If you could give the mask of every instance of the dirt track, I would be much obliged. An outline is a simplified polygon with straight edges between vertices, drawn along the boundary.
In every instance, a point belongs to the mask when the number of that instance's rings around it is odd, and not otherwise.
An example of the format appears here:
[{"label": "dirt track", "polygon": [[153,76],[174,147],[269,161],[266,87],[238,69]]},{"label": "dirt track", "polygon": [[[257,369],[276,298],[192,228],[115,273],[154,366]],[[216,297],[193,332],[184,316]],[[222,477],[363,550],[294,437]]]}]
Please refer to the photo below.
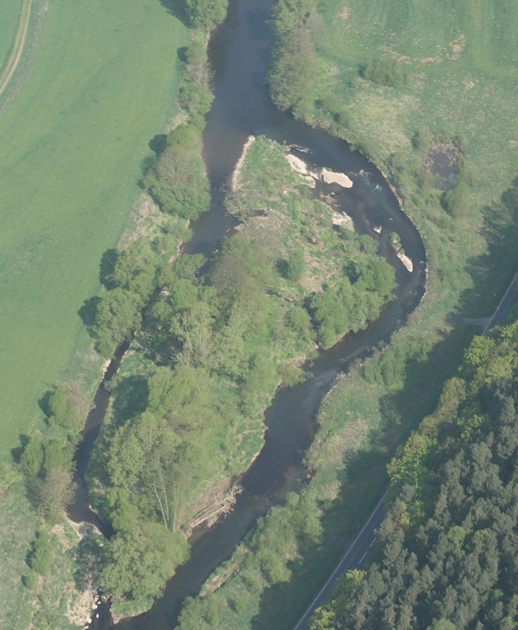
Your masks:
[{"label": "dirt track", "polygon": [[0,76],[0,97],[7,87],[16,70],[21,59],[26,41],[33,0],[23,0],[20,17],[20,20],[12,53],[3,71]]}]

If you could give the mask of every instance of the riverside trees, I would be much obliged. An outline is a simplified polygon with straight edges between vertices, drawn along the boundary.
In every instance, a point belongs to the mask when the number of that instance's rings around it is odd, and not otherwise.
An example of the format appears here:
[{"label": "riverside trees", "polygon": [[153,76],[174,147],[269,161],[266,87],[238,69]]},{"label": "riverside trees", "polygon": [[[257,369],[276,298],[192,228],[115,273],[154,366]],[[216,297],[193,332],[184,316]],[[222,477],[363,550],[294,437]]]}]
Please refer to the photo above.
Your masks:
[{"label": "riverside trees", "polygon": [[281,0],[276,4],[273,12],[274,22],[278,37],[273,53],[272,64],[268,77],[272,99],[281,110],[286,110],[300,105],[313,83],[318,66],[313,32],[313,28],[317,19],[315,3],[307,0]]},{"label": "riverside trees", "polygon": [[[307,378],[295,359],[311,353],[317,338],[322,345],[330,345],[349,329],[365,327],[368,318],[374,318],[394,287],[393,268],[377,257],[375,242],[331,227],[331,209],[300,194],[283,195],[284,185],[300,186],[299,176],[292,172],[280,146],[260,138],[252,146],[241,175],[258,194],[248,197],[247,220],[242,232],[228,238],[210,264],[202,255],[184,255],[169,264],[157,255],[158,242],[135,241],[115,262],[114,271],[106,276],[107,295],[116,291],[134,295],[142,322],[135,328],[134,355],[115,384],[113,409],[91,459],[90,470],[92,496],[96,509],[113,523],[115,534],[108,546],[103,581],[107,593],[134,598],[157,593],[188,553],[184,535],[201,494],[246,469],[262,446],[264,432],[263,413],[280,382],[287,388]],[[340,291],[343,284],[360,306],[353,318],[346,309],[332,330],[323,326],[327,305],[314,306],[315,296]],[[181,143],[192,130],[179,127],[172,139]],[[103,310],[92,327],[94,334],[104,329]],[[344,267],[350,270],[351,279],[344,278]],[[312,295],[314,285],[323,289]],[[111,344],[116,341],[109,329]]]}]

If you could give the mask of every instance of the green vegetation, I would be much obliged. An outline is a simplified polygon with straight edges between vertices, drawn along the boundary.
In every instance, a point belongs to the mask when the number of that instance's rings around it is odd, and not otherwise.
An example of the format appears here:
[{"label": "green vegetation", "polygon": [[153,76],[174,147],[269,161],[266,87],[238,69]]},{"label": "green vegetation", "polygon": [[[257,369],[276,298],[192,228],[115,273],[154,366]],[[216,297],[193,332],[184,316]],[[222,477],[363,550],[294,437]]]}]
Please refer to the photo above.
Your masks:
[{"label": "green vegetation", "polygon": [[201,134],[205,125],[204,116],[209,112],[214,98],[210,90],[212,77],[208,62],[205,44],[202,39],[196,39],[188,48],[185,54],[187,63],[186,72],[179,96],[180,103],[191,116],[191,123],[178,126],[170,132],[167,138],[167,146],[156,163],[149,171],[142,182],[164,212],[186,219],[194,220],[202,213],[208,211],[210,204],[209,183],[205,175],[205,165],[201,157]]},{"label": "green vegetation", "polygon": [[393,58],[389,57],[383,57],[383,58],[369,62],[365,66],[362,70],[362,75],[365,79],[381,85],[393,87],[401,87],[407,84],[410,77],[410,73],[409,69]]},{"label": "green vegetation", "polygon": [[313,87],[318,65],[314,40],[317,26],[315,3],[303,0],[293,3],[288,0],[280,0],[274,7],[274,22],[278,37],[276,44],[272,53],[272,62],[267,81],[270,86],[270,91],[275,104],[282,110],[290,109],[302,100],[305,93]]},{"label": "green vegetation", "polygon": [[[85,618],[90,614],[96,586],[99,580],[97,559],[102,552],[102,537],[89,525],[82,525],[78,534],[66,520],[52,526],[48,523],[44,524],[27,496],[27,484],[15,468],[3,463],[0,468],[0,526],[2,530],[2,539],[0,543],[0,559],[2,566],[0,597],[0,626],[17,630],[24,630],[32,626],[43,630],[59,628],[70,630],[84,627]],[[35,496],[31,489],[29,497]]]},{"label": "green vegetation", "polygon": [[[351,539],[388,481],[385,471],[399,442],[435,408],[445,380],[451,376],[474,332],[462,327],[454,329],[447,321],[448,315],[482,316],[490,313],[516,270],[517,261],[515,242],[518,235],[516,163],[518,136],[515,125],[518,46],[517,35],[509,20],[517,19],[515,2],[482,1],[440,4],[426,0],[369,2],[328,0],[318,5],[325,28],[309,15],[306,1],[278,2],[278,36],[271,72],[283,54],[283,41],[307,19],[317,58],[317,72],[304,79],[307,90],[289,105],[296,118],[327,128],[367,154],[382,169],[425,241],[428,259],[427,296],[404,328],[393,335],[389,346],[379,348],[373,357],[341,379],[324,401],[318,416],[319,427],[306,459],[312,476],[300,498],[316,505],[308,513],[319,514],[322,531],[321,542],[302,536],[293,544],[288,535],[279,556],[285,557],[284,578],[272,585],[262,573],[249,580],[246,566],[255,564],[247,538],[228,563],[223,564],[205,584],[201,597],[188,604],[181,621],[189,624],[188,610],[200,620],[199,627],[232,628],[274,627],[282,630],[292,628],[342,552],[344,540]],[[463,154],[463,183],[460,189],[444,196],[426,165],[431,143],[454,141]],[[391,88],[362,78],[359,70],[371,60],[388,56],[398,60],[410,72],[409,84]],[[332,628],[351,601],[352,590],[345,579],[333,597],[337,606],[322,609],[318,628]],[[430,628],[452,628],[452,623],[438,613]],[[498,613],[508,614],[511,599],[503,597]],[[284,539],[281,523],[293,509],[288,503],[276,534]],[[477,433],[477,419],[465,426],[466,435]],[[503,616],[490,627],[510,626]],[[207,620],[219,612],[219,625]],[[458,541],[459,530],[452,531],[452,540]],[[397,619],[388,620],[387,627],[395,627]],[[384,627],[377,618],[371,627]],[[461,204],[451,203],[459,196]]]},{"label": "green vegetation", "polygon": [[518,424],[515,406],[516,402],[518,327],[516,323],[496,332],[492,337],[476,337],[468,349],[456,376],[445,384],[438,410],[422,422],[390,464],[391,506],[378,534],[379,548],[375,561],[343,605],[343,584],[339,584],[330,601],[317,611],[311,628],[315,630],[393,626],[422,629],[487,627],[501,630],[515,627],[518,613],[518,585],[516,579],[517,500]]},{"label": "green vegetation", "polygon": [[185,4],[185,8],[189,17],[191,25],[195,28],[200,28],[206,31],[210,30],[223,21],[226,16],[228,0],[186,0]]},{"label": "green vegetation", "polygon": [[[113,406],[88,467],[95,508],[112,521],[116,534],[109,542],[103,577],[104,590],[118,598],[138,599],[157,594],[187,554],[185,535],[203,507],[225,503],[227,491],[215,496],[213,489],[245,470],[260,450],[264,432],[263,413],[279,384],[289,388],[307,377],[298,364],[313,351],[316,341],[329,346],[350,329],[358,330],[377,317],[395,285],[393,267],[376,255],[377,245],[371,238],[332,228],[335,213],[330,206],[307,197],[308,188],[285,160],[285,148],[259,137],[249,149],[238,183],[227,195],[227,208],[248,218],[236,234],[225,242],[220,252],[208,266],[202,255],[184,255],[171,262],[157,253],[160,241],[137,240],[118,256],[111,273],[104,277],[107,290],[99,302],[91,330],[102,344],[109,337],[111,345],[136,332],[130,356],[122,363],[122,372],[113,387]],[[120,304],[124,315],[127,301],[135,306],[120,326],[119,340],[112,335],[117,317],[105,318],[104,301]],[[194,132],[191,127],[179,127],[168,137],[175,143]]]},{"label": "green vegetation", "polygon": [[2,458],[18,442],[18,433],[43,424],[37,402],[52,383],[62,378],[78,380],[81,373],[89,388],[98,377],[100,362],[92,352],[77,312],[84,300],[98,292],[97,269],[102,252],[117,243],[132,206],[140,191],[137,184],[143,160],[149,160],[148,141],[161,130],[171,113],[181,74],[176,50],[188,42],[188,31],[156,1],[147,8],[133,0],[120,5],[101,2],[71,3],[59,0],[50,3],[38,57],[22,91],[0,119],[0,167],[10,183],[1,192],[2,244],[0,284],[3,302],[0,324],[2,356],[9,357],[2,366]]}]

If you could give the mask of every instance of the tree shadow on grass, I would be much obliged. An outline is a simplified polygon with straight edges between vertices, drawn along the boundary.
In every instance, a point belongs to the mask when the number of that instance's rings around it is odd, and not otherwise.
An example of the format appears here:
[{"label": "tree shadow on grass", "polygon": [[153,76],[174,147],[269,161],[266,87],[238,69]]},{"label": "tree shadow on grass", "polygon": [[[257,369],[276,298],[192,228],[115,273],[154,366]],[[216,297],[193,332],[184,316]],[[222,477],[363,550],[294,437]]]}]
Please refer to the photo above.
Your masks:
[{"label": "tree shadow on grass", "polygon": [[51,413],[49,405],[50,401],[50,398],[57,388],[55,386],[54,388],[46,391],[43,395],[38,401],[38,404],[40,408],[47,417],[51,416]]},{"label": "tree shadow on grass", "polygon": [[11,449],[11,455],[14,461],[19,464],[24,451],[26,447],[30,440],[30,435],[26,434],[19,433],[19,438],[20,446],[15,447]]},{"label": "tree shadow on grass", "polygon": [[159,0],[161,5],[166,9],[168,13],[183,23],[187,28],[191,27],[190,21],[187,13],[185,9],[185,4],[184,0]]},{"label": "tree shadow on grass", "polygon": [[468,261],[468,269],[473,281],[473,286],[464,292],[461,298],[457,313],[465,317],[481,317],[491,315],[493,307],[505,290],[516,272],[518,265],[518,249],[515,245],[518,241],[518,178],[516,178],[512,186],[502,194],[500,200],[492,205],[484,207],[484,216],[483,225],[480,233],[487,243],[487,252]]},{"label": "tree shadow on grass", "polygon": [[87,328],[89,329],[95,324],[95,320],[97,312],[97,307],[101,300],[100,296],[95,296],[85,300],[82,307],[79,309],[78,314]]},{"label": "tree shadow on grass", "polygon": [[149,141],[148,145],[150,149],[154,152],[157,157],[159,157],[167,147],[167,134],[157,134]]},{"label": "tree shadow on grass", "polygon": [[117,250],[112,248],[107,250],[102,254],[99,272],[99,281],[107,288],[112,290],[115,286],[110,278],[113,275],[118,258],[118,254]]}]

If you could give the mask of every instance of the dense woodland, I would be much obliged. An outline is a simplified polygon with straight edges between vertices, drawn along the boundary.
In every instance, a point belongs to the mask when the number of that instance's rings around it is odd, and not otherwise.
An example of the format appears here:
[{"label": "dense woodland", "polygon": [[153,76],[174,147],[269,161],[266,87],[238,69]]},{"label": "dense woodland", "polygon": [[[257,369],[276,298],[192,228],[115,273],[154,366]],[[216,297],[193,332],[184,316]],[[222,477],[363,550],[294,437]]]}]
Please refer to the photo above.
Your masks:
[{"label": "dense woodland", "polygon": [[517,362],[518,326],[516,322],[487,337],[476,337],[466,352],[457,375],[446,383],[437,411],[422,422],[419,428],[399,450],[389,467],[391,483],[390,508],[378,534],[379,548],[374,562],[367,571],[352,571],[339,582],[329,602],[318,610],[312,621],[312,630],[386,628],[434,630],[488,629],[503,630],[515,628],[518,620],[518,417],[516,411],[518,396]]}]

